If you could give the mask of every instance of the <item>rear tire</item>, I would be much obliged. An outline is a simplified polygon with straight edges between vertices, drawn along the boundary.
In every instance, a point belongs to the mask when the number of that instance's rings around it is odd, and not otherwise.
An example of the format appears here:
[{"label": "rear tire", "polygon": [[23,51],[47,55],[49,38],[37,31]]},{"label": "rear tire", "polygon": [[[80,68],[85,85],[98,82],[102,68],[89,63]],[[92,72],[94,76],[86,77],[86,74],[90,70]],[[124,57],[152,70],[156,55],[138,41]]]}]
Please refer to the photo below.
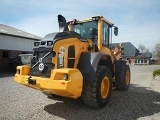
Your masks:
[{"label": "rear tire", "polygon": [[131,74],[130,73],[130,69],[129,65],[126,65],[123,71],[123,69],[119,72],[120,73],[116,75],[115,85],[117,90],[126,91],[129,89],[130,84],[130,80]]},{"label": "rear tire", "polygon": [[87,105],[91,107],[98,108],[102,108],[107,105],[108,102],[111,94],[112,86],[112,82],[111,73],[108,67],[102,66],[98,66],[96,73],[96,75],[94,81],[90,83],[88,83],[84,81],[83,88],[82,96],[83,102]]}]

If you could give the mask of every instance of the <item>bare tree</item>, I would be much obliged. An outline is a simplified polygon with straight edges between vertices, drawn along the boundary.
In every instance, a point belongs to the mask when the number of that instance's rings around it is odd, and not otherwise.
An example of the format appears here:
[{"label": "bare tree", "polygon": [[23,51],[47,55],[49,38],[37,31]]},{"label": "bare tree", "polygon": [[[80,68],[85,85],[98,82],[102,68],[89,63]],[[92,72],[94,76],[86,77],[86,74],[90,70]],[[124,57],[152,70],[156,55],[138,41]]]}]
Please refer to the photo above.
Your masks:
[{"label": "bare tree", "polygon": [[160,59],[160,43],[157,43],[155,46],[155,48],[154,52],[157,59]]},{"label": "bare tree", "polygon": [[142,53],[149,51],[143,44],[139,44],[138,46],[138,50]]}]

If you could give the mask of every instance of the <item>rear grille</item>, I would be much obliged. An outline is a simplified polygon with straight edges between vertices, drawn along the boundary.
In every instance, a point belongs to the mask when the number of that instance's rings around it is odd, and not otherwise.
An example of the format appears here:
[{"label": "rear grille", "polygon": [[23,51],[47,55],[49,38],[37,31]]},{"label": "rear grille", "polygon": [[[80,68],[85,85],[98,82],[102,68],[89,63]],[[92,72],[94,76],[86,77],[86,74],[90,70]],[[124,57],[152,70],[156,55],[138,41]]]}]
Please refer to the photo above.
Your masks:
[{"label": "rear grille", "polygon": [[[39,76],[50,77],[50,75],[51,69],[55,68],[54,67],[54,64],[52,62],[52,57],[56,56],[55,55],[55,52],[51,50],[53,49],[51,48],[35,48],[34,50],[33,59],[31,60],[31,64],[30,75],[33,76]],[[45,67],[43,71],[41,71],[39,69],[39,64],[42,63],[46,66]],[[45,58],[44,56],[48,53],[49,53]]]}]

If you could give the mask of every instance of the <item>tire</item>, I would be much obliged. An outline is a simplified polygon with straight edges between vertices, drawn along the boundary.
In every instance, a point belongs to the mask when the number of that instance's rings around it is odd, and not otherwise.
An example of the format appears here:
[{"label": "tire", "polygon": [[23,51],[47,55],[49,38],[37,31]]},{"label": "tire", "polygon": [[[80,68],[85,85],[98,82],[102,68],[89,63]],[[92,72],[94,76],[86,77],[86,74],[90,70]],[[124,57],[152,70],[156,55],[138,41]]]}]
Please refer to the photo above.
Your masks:
[{"label": "tire", "polygon": [[84,81],[83,86],[82,99],[84,103],[88,106],[95,108],[102,108],[107,105],[108,102],[110,98],[112,87],[112,82],[111,73],[109,69],[107,68],[109,67],[102,66],[98,66],[96,73],[96,75],[94,81],[90,83],[88,83]]},{"label": "tire", "polygon": [[125,65],[125,68],[120,71],[119,74],[116,75],[115,85],[117,90],[123,91],[127,91],[129,89],[130,83],[130,78],[131,76],[130,69],[129,65]]}]

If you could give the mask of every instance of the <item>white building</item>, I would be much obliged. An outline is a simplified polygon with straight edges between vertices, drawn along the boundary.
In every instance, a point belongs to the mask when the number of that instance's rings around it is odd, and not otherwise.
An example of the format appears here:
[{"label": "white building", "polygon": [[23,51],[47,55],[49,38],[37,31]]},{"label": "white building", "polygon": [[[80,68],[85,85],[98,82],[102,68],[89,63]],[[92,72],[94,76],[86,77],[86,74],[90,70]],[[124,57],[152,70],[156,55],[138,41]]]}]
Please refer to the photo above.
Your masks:
[{"label": "white building", "polygon": [[39,40],[42,38],[35,35],[17,29],[6,25],[0,24],[0,71],[8,71],[9,65],[9,61],[10,63],[13,59],[17,58],[18,55],[22,53],[31,53],[33,49],[34,40],[35,41]]}]

